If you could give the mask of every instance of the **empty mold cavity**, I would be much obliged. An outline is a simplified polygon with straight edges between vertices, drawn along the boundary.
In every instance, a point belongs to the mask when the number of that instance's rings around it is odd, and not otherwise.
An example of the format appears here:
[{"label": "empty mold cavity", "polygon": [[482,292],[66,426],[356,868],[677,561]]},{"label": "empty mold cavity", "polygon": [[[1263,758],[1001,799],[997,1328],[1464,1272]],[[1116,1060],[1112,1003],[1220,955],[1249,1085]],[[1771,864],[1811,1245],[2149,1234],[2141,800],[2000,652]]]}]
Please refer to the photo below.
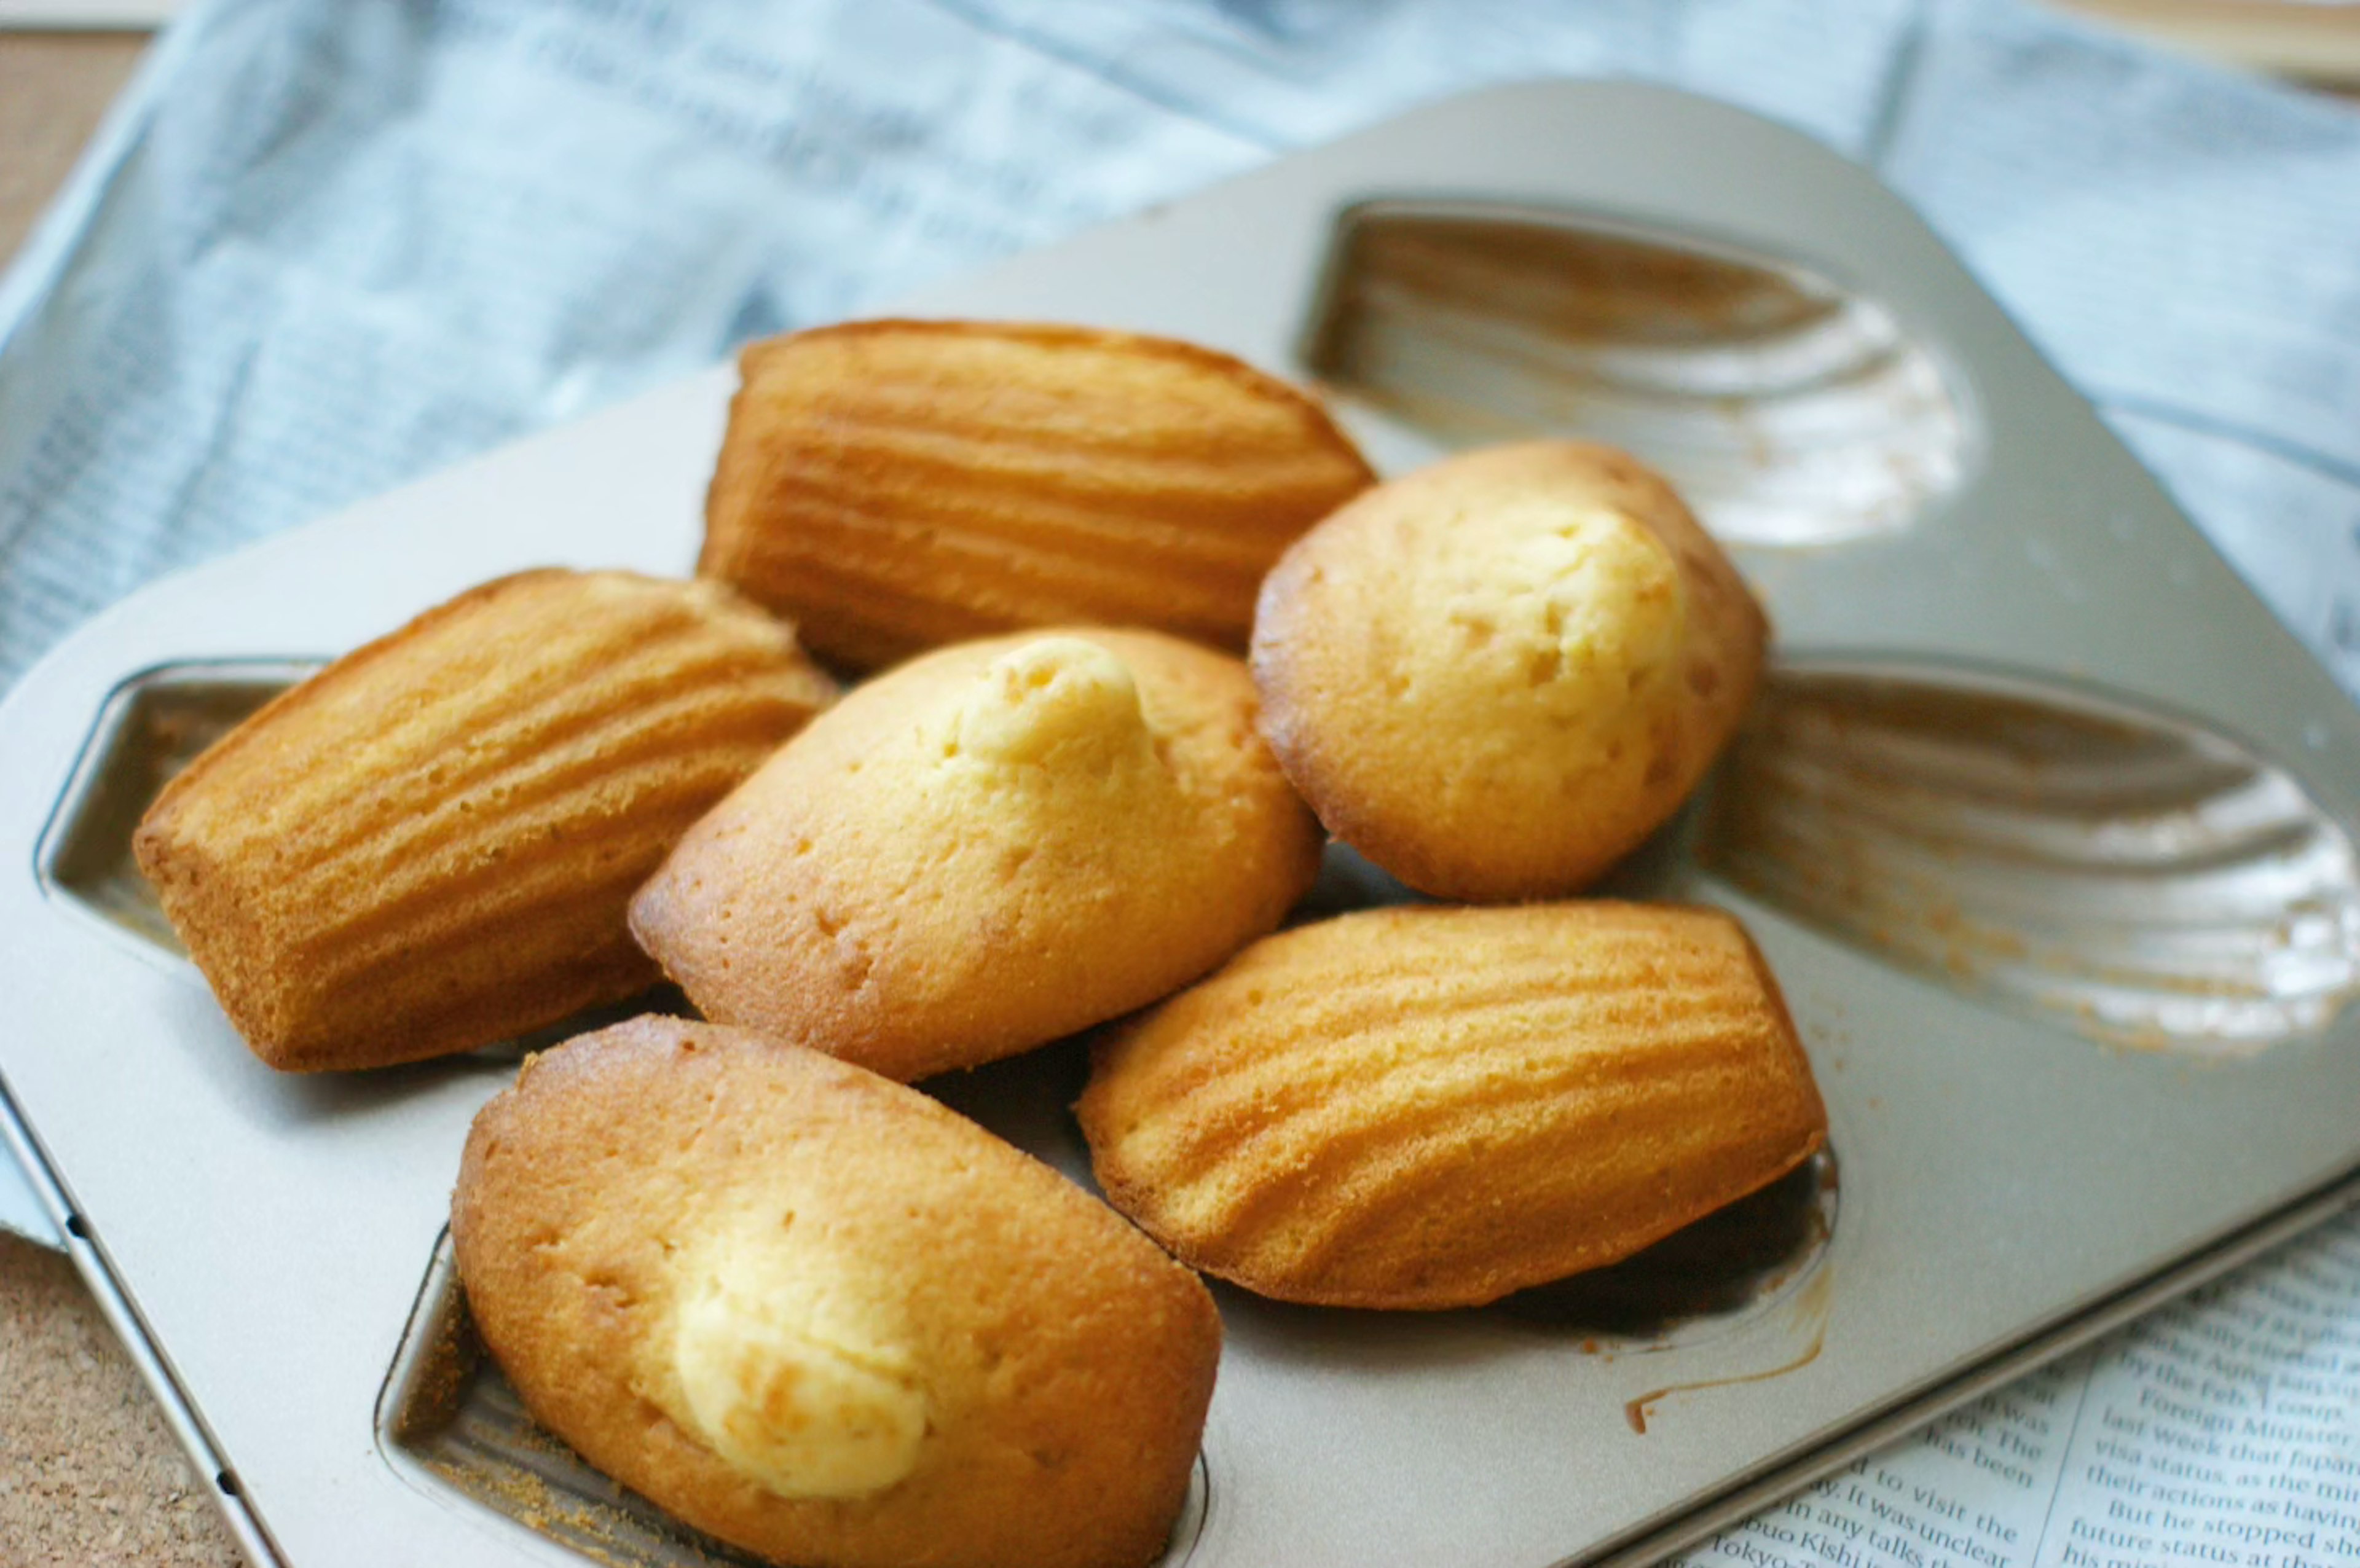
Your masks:
[{"label": "empty mold cavity", "polygon": [[[453,1493],[608,1568],[708,1568],[716,1563],[758,1568],[761,1561],[693,1530],[600,1473],[534,1421],[485,1348],[468,1312],[447,1231],[439,1243],[378,1402],[376,1421],[379,1450],[405,1479],[423,1491]],[[1207,1465],[1200,1456],[1161,1568],[1181,1568],[1202,1530],[1209,1496]]]},{"label": "empty mold cavity", "polygon": [[1723,1207],[1620,1262],[1516,1293],[1490,1309],[1524,1323],[1628,1351],[1685,1345],[1717,1334],[1792,1297],[1821,1262],[1835,1226],[1839,1184],[1834,1154],[1826,1149],[1753,1194]]},{"label": "empty mold cavity", "polygon": [[2171,716],[2028,680],[1894,667],[1791,669],[1773,672],[1717,783],[1699,843],[1702,864],[1766,903],[1863,948],[2101,1041],[2224,1056],[2322,1030],[2360,990],[2360,871],[2352,837],[2291,776],[2235,741]]},{"label": "empty mold cavity", "polygon": [[133,677],[109,695],[46,833],[37,862],[43,887],[121,931],[175,954],[183,951],[134,857],[131,839],[140,821],[161,789],[212,744],[274,697],[321,667],[318,661],[255,660],[191,663],[165,667]]},{"label": "empty mold cavity", "polygon": [[1382,416],[1369,438],[1379,453],[1413,461],[1464,447],[1539,437],[1578,437],[1623,447],[1665,472],[1714,533],[1733,543],[1820,545],[1900,528],[1962,477],[1970,441],[1962,405],[1934,357],[1885,307],[1806,268],[1701,240],[1616,222],[1484,203],[1377,202],[1349,210],[1339,223],[1306,355],[1310,370],[1343,399]]}]

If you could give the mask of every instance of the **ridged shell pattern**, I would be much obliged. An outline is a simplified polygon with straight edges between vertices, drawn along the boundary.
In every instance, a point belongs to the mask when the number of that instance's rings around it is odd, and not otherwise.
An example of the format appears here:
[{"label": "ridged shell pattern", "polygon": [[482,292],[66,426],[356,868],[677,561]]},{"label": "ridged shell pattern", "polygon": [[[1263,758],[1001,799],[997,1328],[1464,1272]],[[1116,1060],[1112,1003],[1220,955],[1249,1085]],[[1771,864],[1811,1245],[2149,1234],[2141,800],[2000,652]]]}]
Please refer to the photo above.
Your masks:
[{"label": "ridged shell pattern", "polygon": [[1713,532],[1727,542],[1768,545],[1814,545],[1899,528],[1962,476],[1969,442],[1966,421],[1937,364],[1885,308],[1800,268],[1676,236],[1512,208],[1397,206],[1387,202],[1348,215],[1311,365],[1327,386],[1367,402],[1445,450],[1544,436],[1574,436],[1624,448],[1666,474]]},{"label": "ridged shell pattern", "polygon": [[275,700],[176,779],[150,811],[136,840],[140,861],[180,935],[241,1032],[266,1060],[288,1068],[368,1065],[483,1046],[646,986],[659,976],[627,934],[627,901],[684,830],[833,697],[833,686],[799,654],[789,628],[715,584],[551,571],[508,578],[464,594]]},{"label": "ridged shell pattern", "polygon": [[1769,905],[1972,994],[2012,1004],[2060,1027],[2105,1042],[2232,1055],[2322,1029],[2360,993],[2360,867],[2352,838],[2289,774],[2230,739],[2127,704],[2030,681],[1910,670],[1829,669],[1777,670],[1732,753],[1699,842],[1702,863]]},{"label": "ridged shell pattern", "polygon": [[1185,1261],[1270,1297],[1329,1305],[1432,1308],[1470,1305],[1621,1258],[1778,1178],[1822,1147],[1826,1116],[1782,1003],[1743,931],[1717,910],[1596,902],[1495,909],[1414,907],[1365,911],[1291,930],[1255,944],[1212,978],[1146,1015],[1102,1048],[1078,1111],[1106,1195]]},{"label": "ridged shell pattern", "polygon": [[1349,441],[1303,394],[1225,355],[1165,340],[1066,327],[882,321],[807,332],[749,347],[710,495],[701,569],[795,618],[808,647],[850,666],[869,670],[944,643],[1033,626],[1093,624],[1146,626],[1241,652],[1261,579],[1290,541],[1374,477]]}]

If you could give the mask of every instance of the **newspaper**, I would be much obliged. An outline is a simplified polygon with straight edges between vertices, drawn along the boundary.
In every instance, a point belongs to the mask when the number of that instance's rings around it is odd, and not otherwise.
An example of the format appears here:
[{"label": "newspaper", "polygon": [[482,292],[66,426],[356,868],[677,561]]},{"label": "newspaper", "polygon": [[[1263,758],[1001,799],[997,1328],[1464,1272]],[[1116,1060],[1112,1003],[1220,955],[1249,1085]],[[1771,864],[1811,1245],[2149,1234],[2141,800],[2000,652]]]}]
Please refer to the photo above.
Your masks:
[{"label": "newspaper", "polygon": [[2348,1218],[2230,1279],[2158,1311],[2092,1351],[2043,1369],[1739,1528],[1685,1560],[1693,1568],[1902,1565],[1907,1568],[2152,1568],[2158,1564],[2235,1564],[2249,1568],[2346,1568],[2360,1562],[2360,1230]]},{"label": "newspaper", "polygon": [[[0,287],[0,685],[82,618],[146,580],[714,360],[747,337],[859,310],[932,279],[1181,192],[1443,93],[1535,76],[1614,73],[1690,87],[1784,119],[1874,167],[1918,204],[2348,690],[2360,693],[2360,114],[2148,51],[2016,4],[1742,0],[1533,5],[1499,0],[1132,0],[1127,5],[973,0],[202,0],[175,22],[60,201]],[[1697,1564],[2360,1563],[2360,1219],[2350,1217],[1896,1447],[1692,1555]]]}]

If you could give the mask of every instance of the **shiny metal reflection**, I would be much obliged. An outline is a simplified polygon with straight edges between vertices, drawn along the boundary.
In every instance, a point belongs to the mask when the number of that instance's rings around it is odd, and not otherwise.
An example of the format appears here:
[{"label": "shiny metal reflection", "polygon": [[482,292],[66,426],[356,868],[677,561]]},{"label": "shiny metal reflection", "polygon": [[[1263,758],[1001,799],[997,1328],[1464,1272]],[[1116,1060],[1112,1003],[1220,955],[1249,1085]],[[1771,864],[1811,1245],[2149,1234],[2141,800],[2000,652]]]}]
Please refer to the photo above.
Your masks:
[{"label": "shiny metal reflection", "polygon": [[1307,355],[1310,369],[1346,402],[1362,402],[1442,451],[1546,435],[1581,437],[1626,448],[1666,473],[1714,532],[1733,542],[1790,546],[1823,544],[1901,528],[1964,475],[1970,441],[1963,407],[1935,360],[1884,306],[1800,267],[1680,236],[1584,217],[1478,203],[1377,202],[1351,209],[1340,223]]},{"label": "shiny metal reflection", "polygon": [[2181,721],[2045,682],[1900,666],[1782,670],[1774,673],[1716,788],[1699,844],[1702,864],[1767,904],[1971,993],[2012,1003],[2096,1040],[2218,1055],[2242,1053],[2323,1029],[2360,992],[2360,860],[2347,827],[2328,816],[2296,779],[2233,740]]}]

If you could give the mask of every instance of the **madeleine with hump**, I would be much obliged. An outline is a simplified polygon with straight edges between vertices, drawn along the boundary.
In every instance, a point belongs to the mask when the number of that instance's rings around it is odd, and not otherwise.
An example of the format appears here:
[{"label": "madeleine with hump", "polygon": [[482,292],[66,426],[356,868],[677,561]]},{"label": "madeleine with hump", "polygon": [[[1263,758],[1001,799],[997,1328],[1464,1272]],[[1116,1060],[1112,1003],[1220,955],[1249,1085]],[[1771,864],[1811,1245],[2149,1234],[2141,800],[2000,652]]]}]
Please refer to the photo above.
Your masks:
[{"label": "madeleine with hump", "polygon": [[1251,651],[1268,736],[1284,768],[1331,832],[1412,887],[1437,897],[1478,903],[1558,897],[1580,890],[1675,813],[1734,731],[1760,680],[1768,623],[1729,560],[1661,477],[1622,451],[1574,441],[1542,441],[1467,452],[1389,482],[1356,498],[1292,547],[1262,588]]},{"label": "madeleine with hump", "polygon": [[474,1122],[453,1202],[452,1236],[470,1309],[485,1342],[536,1419],[601,1470],[700,1530],[794,1568],[1137,1568],[1159,1552],[1185,1498],[1216,1376],[1221,1325],[1204,1283],[1064,1176],[918,1093],[812,1051],[714,1026],[647,1016],[538,1054]]},{"label": "madeleine with hump", "polygon": [[1811,1070],[1775,983],[1742,925],[1715,909],[1586,901],[1495,909],[1419,906],[1372,909],[1297,927],[1253,944],[1209,979],[1126,1024],[1100,1047],[1077,1111],[1107,1198],[1185,1262],[1267,1296],[1320,1305],[1408,1309],[1465,1307],[1621,1259],[1778,1179],[1824,1146],[1829,1122]]},{"label": "madeleine with hump", "polygon": [[1237,659],[1153,631],[1084,629],[1023,634],[938,649],[864,684],[787,746],[689,833],[630,906],[632,931],[709,1019],[812,1043],[903,1082],[1014,1054],[1148,1004],[1186,984],[1278,923],[1315,878],[1323,837],[1256,733],[1252,682]]},{"label": "madeleine with hump", "polygon": [[1224,354],[1170,339],[1075,326],[882,319],[810,330],[748,346],[707,504],[707,529],[699,569],[795,617],[810,648],[848,668],[871,670],[934,646],[1028,627],[1088,623],[1149,626],[1242,653],[1261,579],[1291,540],[1374,478],[1352,443],[1306,393]]},{"label": "madeleine with hump", "polygon": [[835,697],[834,684],[801,653],[791,627],[718,584],[554,568],[507,577],[472,590],[345,657],[270,702],[198,758],[158,797],[136,834],[136,853],[169,920],[235,1028],[265,1063],[289,1071],[378,1066],[484,1047],[643,990],[659,978],[628,932],[628,899],[690,824]]}]

